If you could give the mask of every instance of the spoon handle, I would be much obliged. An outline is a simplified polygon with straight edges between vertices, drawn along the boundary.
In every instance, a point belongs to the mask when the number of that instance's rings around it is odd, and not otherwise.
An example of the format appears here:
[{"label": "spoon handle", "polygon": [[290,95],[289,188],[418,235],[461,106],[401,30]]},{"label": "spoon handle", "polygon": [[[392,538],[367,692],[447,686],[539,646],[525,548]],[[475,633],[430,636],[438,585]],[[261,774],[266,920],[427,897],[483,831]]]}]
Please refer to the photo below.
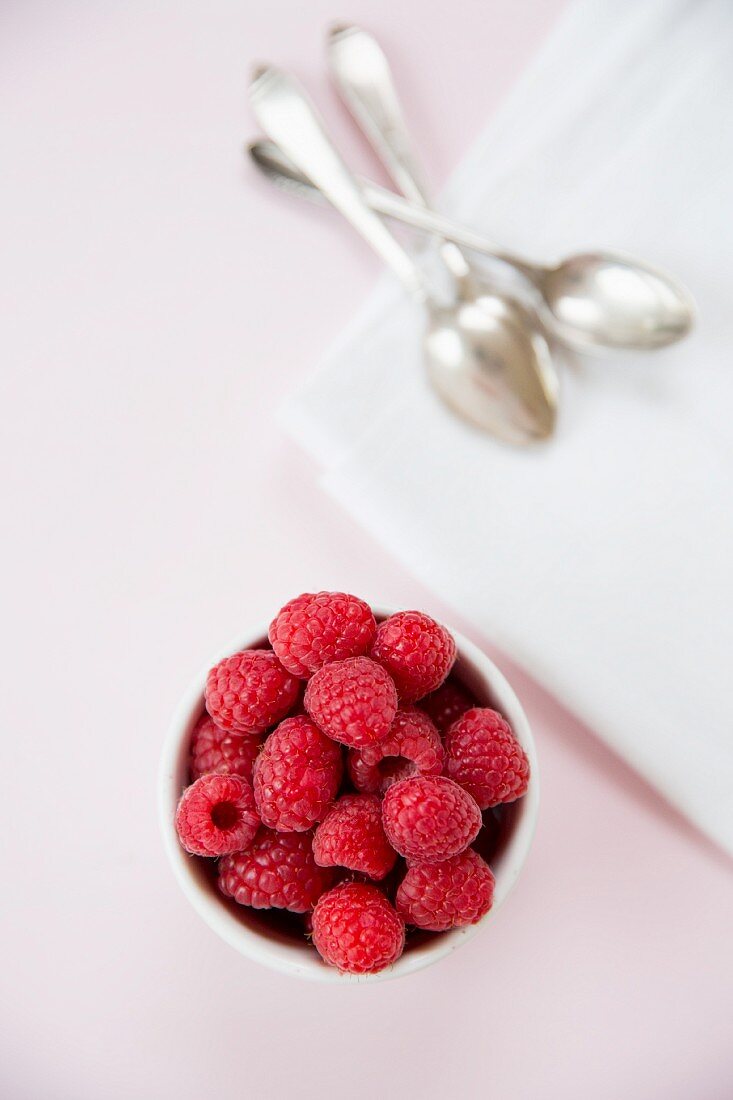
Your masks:
[{"label": "spoon handle", "polygon": [[[330,32],[328,42],[328,59],[332,76],[343,99],[402,193],[416,205],[428,208],[430,203],[422,169],[415,154],[387,58],[375,38],[357,26],[335,26]],[[466,292],[470,291],[470,266],[456,245],[450,242],[441,249],[443,260],[458,283]]]},{"label": "spoon handle", "polygon": [[278,143],[297,168],[303,171],[372,247],[398,277],[410,294],[420,301],[428,299],[427,283],[420,269],[366,202],[358,184],[332,143],[315,108],[298,82],[293,77],[275,68],[267,67],[258,71],[250,87],[250,100],[253,111],[266,133]]},{"label": "spoon handle", "polygon": [[336,26],[331,29],[328,40],[328,57],[331,74],[343,99],[402,193],[419,205],[429,206],[428,192],[422,169],[414,152],[387,59],[375,39],[369,34],[354,26]]},{"label": "spoon handle", "polygon": [[[483,235],[454,220],[415,203],[361,176],[356,176],[363,197],[374,211],[424,232],[428,232],[468,249],[491,257],[517,269],[531,281],[535,280],[543,269],[501,249]],[[319,188],[286,156],[281,148],[273,142],[261,139],[251,143],[247,151],[254,164],[269,180],[279,187],[314,202],[322,202],[324,198]]]}]

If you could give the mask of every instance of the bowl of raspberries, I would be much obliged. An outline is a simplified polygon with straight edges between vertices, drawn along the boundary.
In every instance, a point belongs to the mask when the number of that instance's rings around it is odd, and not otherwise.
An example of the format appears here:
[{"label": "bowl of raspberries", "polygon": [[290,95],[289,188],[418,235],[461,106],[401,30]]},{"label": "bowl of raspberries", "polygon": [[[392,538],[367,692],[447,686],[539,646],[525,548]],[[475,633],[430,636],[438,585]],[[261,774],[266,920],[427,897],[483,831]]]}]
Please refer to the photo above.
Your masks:
[{"label": "bowl of raspberries", "polygon": [[319,981],[371,981],[404,975],[432,964],[468,940],[504,902],[527,857],[537,816],[538,776],[532,733],[518,699],[498,668],[471,642],[423,612],[373,608],[356,596],[340,592],[303,593],[283,606],[266,630],[253,631],[228,649],[190,686],[175,715],[162,757],[159,786],[161,822],[168,855],[183,891],[206,922],[241,954],[286,973]]}]

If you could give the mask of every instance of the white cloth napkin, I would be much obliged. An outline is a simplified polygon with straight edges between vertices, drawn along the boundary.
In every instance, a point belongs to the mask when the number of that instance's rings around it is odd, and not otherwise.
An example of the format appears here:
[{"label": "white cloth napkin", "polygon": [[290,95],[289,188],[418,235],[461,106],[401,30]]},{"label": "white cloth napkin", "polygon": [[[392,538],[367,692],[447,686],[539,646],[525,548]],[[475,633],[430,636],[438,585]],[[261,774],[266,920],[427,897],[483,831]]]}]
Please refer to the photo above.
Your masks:
[{"label": "white cloth napkin", "polygon": [[733,852],[733,610],[731,606],[733,443],[733,213],[733,6],[729,0],[576,0],[453,179],[441,207],[508,246],[548,260],[596,246],[625,250],[675,272],[697,297],[701,318],[693,336],[676,347],[653,355],[579,361],[562,367],[562,413],[556,439],[538,450],[509,450],[463,425],[443,408],[426,385],[418,346],[422,317],[387,277],[311,379],[284,409],[285,424],[323,466],[323,485],[416,574],[541,680],[720,844]]}]

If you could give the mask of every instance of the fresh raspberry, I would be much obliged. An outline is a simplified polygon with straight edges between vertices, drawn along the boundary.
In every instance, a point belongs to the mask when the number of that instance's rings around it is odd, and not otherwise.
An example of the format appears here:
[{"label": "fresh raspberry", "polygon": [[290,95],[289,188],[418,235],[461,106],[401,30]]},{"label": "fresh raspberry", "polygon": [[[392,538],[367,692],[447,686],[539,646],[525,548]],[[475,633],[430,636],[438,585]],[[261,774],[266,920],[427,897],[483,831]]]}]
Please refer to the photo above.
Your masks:
[{"label": "fresh raspberry", "polygon": [[450,779],[443,776],[414,776],[394,784],[386,791],[382,807],[384,828],[390,843],[402,855],[409,860],[424,862],[437,862],[451,857],[463,851],[477,836],[482,824],[480,809],[471,795]]},{"label": "fresh raspberry", "polygon": [[331,738],[349,746],[365,746],[386,737],[397,711],[397,693],[393,680],[380,665],[366,657],[356,657],[330,663],[316,672],[308,684],[304,698],[305,707],[313,721]]},{"label": "fresh raspberry", "polygon": [[415,707],[406,707],[398,710],[387,737],[378,743],[349,751],[348,759],[348,771],[354,785],[359,791],[381,795],[395,782],[413,775],[438,775],[443,771],[444,751],[438,731],[428,716]]},{"label": "fresh raspberry", "polygon": [[477,923],[491,908],[494,890],[494,877],[490,869],[478,853],[470,849],[439,863],[418,863],[410,866],[397,892],[396,909],[407,923],[426,930],[444,931]]},{"label": "fresh raspberry", "polygon": [[391,616],[379,625],[371,653],[372,658],[384,666],[395,681],[400,698],[403,703],[414,702],[438,688],[446,678],[454,663],[456,656],[455,642],[447,630],[426,614],[416,611],[404,611]]},{"label": "fresh raspberry", "polygon": [[476,706],[476,702],[466,690],[459,684],[453,681],[449,681],[420,701],[420,709],[427,713],[434,723],[440,733],[444,733],[450,725],[465,713],[469,709]]},{"label": "fresh raspberry", "polygon": [[376,634],[376,623],[372,611],[366,603],[353,595],[337,592],[320,592],[315,594],[305,593],[292,600],[284,606],[270,625],[269,640],[282,664],[297,677],[306,678],[327,663],[366,654]]},{"label": "fresh raspberry", "polygon": [[488,708],[472,708],[450,727],[445,738],[446,758],[446,773],[474,796],[482,809],[519,799],[526,792],[529,778],[529,763],[525,753],[508,724],[498,712]]},{"label": "fresh raspberry", "polygon": [[257,737],[227,732],[216,725],[208,714],[203,714],[194,728],[191,739],[190,762],[191,779],[195,780],[204,774],[216,773],[221,774],[237,774],[251,783],[253,766],[261,745],[261,739]]},{"label": "fresh raspberry", "polygon": [[189,853],[202,856],[218,856],[243,850],[251,843],[260,824],[251,787],[244,779],[235,775],[206,774],[200,777],[183,792],[177,808],[175,822],[180,842]]},{"label": "fresh raspberry", "polygon": [[339,885],[321,896],[313,912],[313,943],[325,961],[342,971],[358,974],[376,973],[395,962],[401,955],[404,947],[405,929],[403,921],[381,890],[371,885],[351,882]]},{"label": "fresh raspberry", "polygon": [[376,880],[385,879],[397,860],[397,854],[387,840],[382,823],[380,800],[375,795],[343,795],[331,808],[316,829],[313,841],[313,850],[316,862],[323,867],[339,866],[363,873]]},{"label": "fresh raspberry", "polygon": [[224,857],[219,863],[219,887],[222,893],[240,903],[257,909],[278,908],[301,914],[312,909],[321,894],[332,884],[333,872],[317,865],[313,857],[311,833],[278,833],[263,827],[247,850]]},{"label": "fresh raspberry", "polygon": [[324,816],[327,809],[337,792],[342,776],[342,760],[340,747],[318,729],[310,719],[304,716],[297,716],[285,720],[270,734],[255,763],[253,780],[255,800],[264,824],[283,832],[302,832],[307,830]]},{"label": "fresh raspberry", "polygon": [[206,688],[206,707],[210,715],[221,729],[248,734],[259,734],[282,719],[296,702],[299,690],[298,680],[283,668],[274,653],[268,650],[245,650],[224,659],[208,673]]}]

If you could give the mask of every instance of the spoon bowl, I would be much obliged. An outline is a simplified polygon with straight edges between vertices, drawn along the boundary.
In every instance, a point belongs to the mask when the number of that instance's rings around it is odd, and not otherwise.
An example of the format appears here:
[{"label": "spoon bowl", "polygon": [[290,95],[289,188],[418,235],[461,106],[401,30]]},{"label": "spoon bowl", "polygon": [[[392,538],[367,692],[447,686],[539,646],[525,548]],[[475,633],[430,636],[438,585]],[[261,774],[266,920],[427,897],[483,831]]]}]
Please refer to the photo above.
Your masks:
[{"label": "spoon bowl", "polygon": [[683,338],[691,330],[695,309],[694,303],[687,291],[665,274],[637,260],[617,254],[600,252],[574,255],[553,268],[536,269],[531,278],[542,294],[559,336],[579,348],[647,351],[667,346]]},{"label": "spoon bowl", "polygon": [[424,344],[425,361],[431,384],[449,407],[474,426],[488,430],[508,444],[525,444],[550,438],[555,428],[558,399],[558,384],[547,343],[534,315],[519,303],[505,296],[483,293],[478,297],[457,302],[449,307],[430,305]]}]

